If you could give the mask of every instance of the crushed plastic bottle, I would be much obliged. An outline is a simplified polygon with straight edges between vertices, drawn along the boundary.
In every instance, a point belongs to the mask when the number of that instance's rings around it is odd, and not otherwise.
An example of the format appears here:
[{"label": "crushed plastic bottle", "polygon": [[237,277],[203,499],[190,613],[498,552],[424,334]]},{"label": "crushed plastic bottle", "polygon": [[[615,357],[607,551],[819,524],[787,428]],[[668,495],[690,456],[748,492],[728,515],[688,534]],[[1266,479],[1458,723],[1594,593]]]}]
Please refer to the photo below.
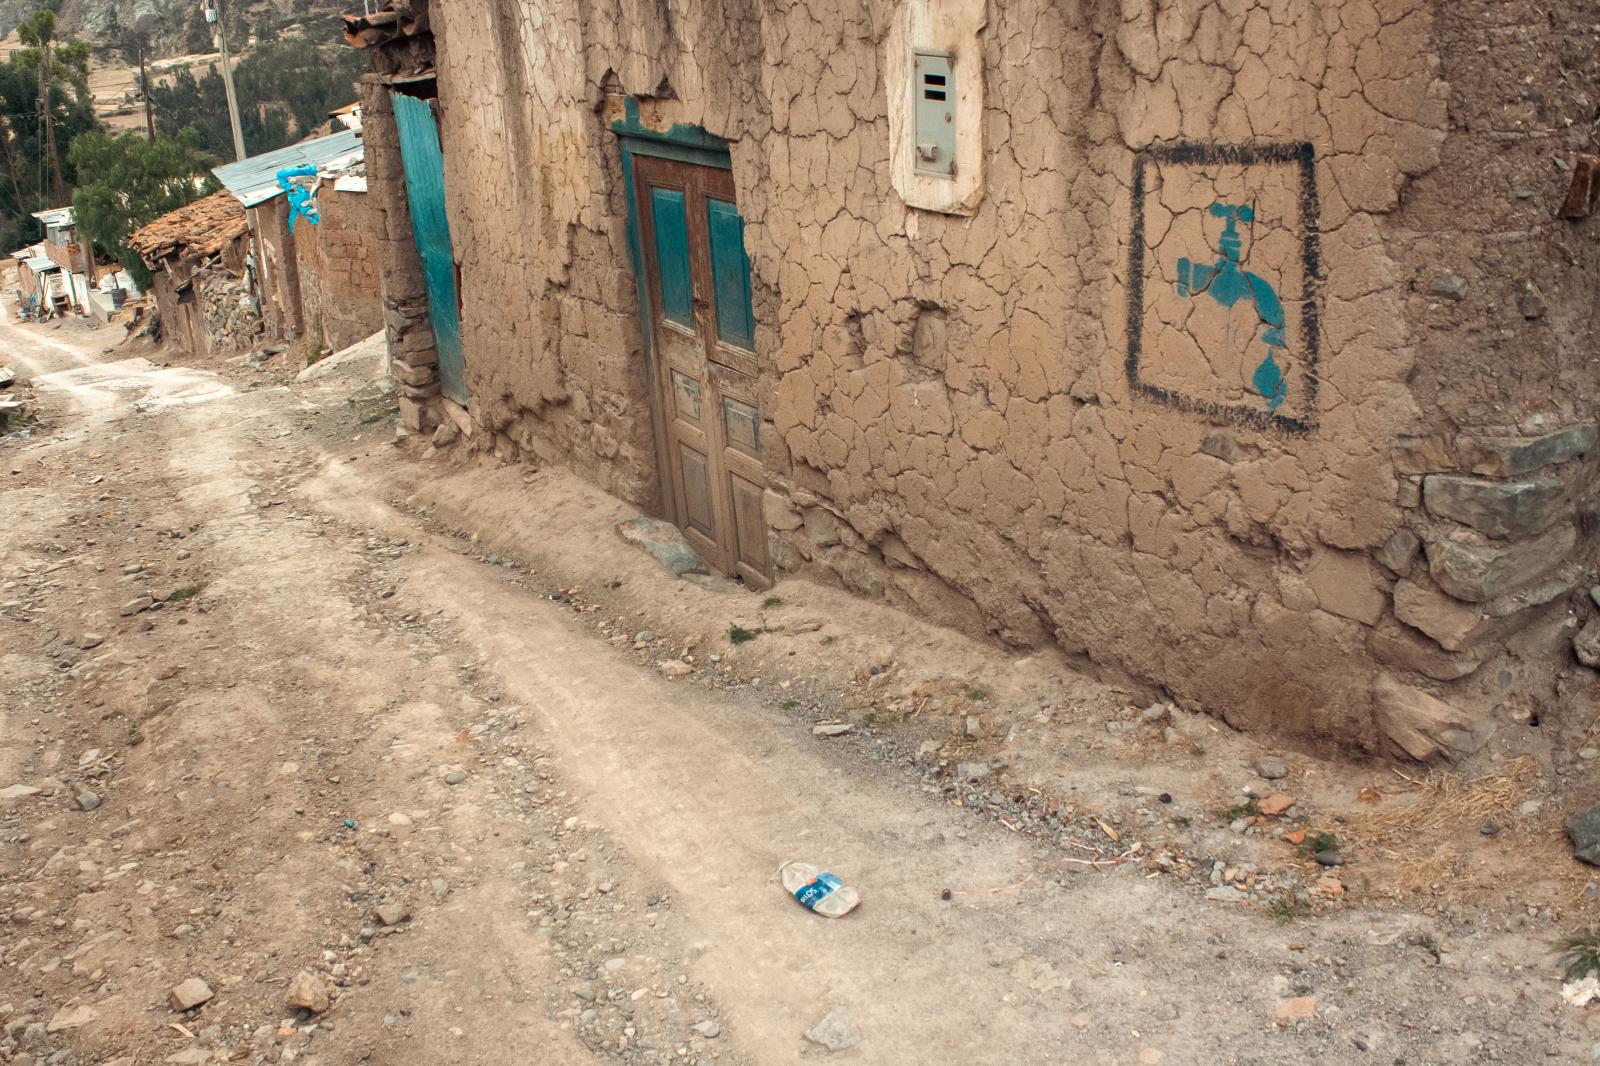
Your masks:
[{"label": "crushed plastic bottle", "polygon": [[855,908],[860,902],[859,894],[836,875],[810,864],[790,860],[780,867],[779,874],[784,887],[804,906],[817,913],[832,918],[841,917]]}]

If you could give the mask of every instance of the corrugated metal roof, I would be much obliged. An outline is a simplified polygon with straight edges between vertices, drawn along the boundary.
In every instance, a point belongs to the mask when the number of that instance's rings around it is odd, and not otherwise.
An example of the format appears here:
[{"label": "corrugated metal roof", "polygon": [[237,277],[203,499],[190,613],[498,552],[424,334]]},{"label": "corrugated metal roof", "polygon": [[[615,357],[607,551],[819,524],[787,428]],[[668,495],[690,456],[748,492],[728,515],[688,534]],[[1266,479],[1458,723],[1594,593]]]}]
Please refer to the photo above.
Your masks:
[{"label": "corrugated metal roof", "polygon": [[69,206],[33,213],[32,217],[36,218],[47,227],[51,226],[74,225],[74,209]]},{"label": "corrugated metal roof", "polygon": [[59,265],[47,255],[28,259],[23,264],[36,274],[53,269],[59,269]]},{"label": "corrugated metal roof", "polygon": [[276,177],[280,170],[310,164],[325,172],[337,171],[354,162],[364,159],[364,147],[358,134],[353,131],[342,131],[329,136],[293,145],[239,162],[214,168],[213,172],[226,188],[248,209],[283,194]]}]

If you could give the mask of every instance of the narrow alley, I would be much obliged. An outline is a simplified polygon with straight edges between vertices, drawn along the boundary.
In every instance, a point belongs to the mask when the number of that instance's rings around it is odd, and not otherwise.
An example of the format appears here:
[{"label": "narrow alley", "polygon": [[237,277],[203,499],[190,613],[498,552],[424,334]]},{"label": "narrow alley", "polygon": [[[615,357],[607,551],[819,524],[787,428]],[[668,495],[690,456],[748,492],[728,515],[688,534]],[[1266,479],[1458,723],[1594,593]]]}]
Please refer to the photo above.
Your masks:
[{"label": "narrow alley", "polygon": [[[1061,717],[1081,719],[1055,769],[1063,791],[1083,785],[1082,840],[1007,807],[1003,757],[974,768],[918,743],[915,715],[833,729],[813,720],[886,671],[900,685],[918,668],[988,669],[994,692],[972,690],[974,736],[1030,675],[1027,662],[833,591],[788,581],[768,596],[713,578],[678,579],[607,528],[630,511],[564,473],[448,456],[415,437],[396,437],[391,393],[366,358],[304,381],[235,361],[185,368],[118,351],[122,329],[20,325],[6,309],[0,340],[37,402],[37,432],[0,445],[0,690],[7,693],[0,758],[0,1016],[7,1062],[40,1064],[637,1062],[1110,1063],[1578,1062],[1598,1037],[1563,1012],[1553,958],[1576,885],[1561,870],[1508,889],[1497,875],[1469,890],[1390,893],[1347,865],[1338,891],[1252,895],[1257,876],[1174,858],[1179,837],[1208,856],[1253,843],[1324,877],[1267,830],[1268,781],[1247,769],[1252,747],[1213,724],[1206,761],[1118,716],[1127,695],[1069,676]],[[859,910],[830,922],[787,899],[775,871],[788,858],[824,864],[861,891]],[[1300,806],[1354,811],[1360,781],[1407,786],[1387,767],[1333,769],[1291,756]],[[1501,797],[1503,869],[1561,851],[1552,822],[1527,818],[1526,791]],[[745,622],[759,640],[713,642],[686,627],[711,604],[718,629]],[[496,531],[534,550],[521,558],[496,545]],[[1248,803],[1250,830],[1227,806]]]}]

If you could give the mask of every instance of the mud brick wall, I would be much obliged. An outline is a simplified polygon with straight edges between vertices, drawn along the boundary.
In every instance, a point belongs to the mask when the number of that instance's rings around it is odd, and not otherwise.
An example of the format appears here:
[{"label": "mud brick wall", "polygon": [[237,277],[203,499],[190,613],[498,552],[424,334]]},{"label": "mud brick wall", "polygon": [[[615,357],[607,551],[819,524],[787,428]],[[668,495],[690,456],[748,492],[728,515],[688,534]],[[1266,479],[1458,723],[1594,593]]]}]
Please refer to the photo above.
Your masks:
[{"label": "mud brick wall", "polygon": [[155,297],[163,348],[186,353],[189,357],[204,358],[210,354],[210,339],[204,324],[203,306],[198,300],[198,296],[179,302],[173,275],[159,266],[154,273],[151,291]]},{"label": "mud brick wall", "polygon": [[[1556,220],[1574,151],[1593,150],[1599,83],[1592,8],[1578,1],[1435,4],[1419,0],[1006,0],[826,0],[784,5],[621,0],[444,0],[433,4],[450,214],[461,268],[464,341],[478,446],[558,458],[643,507],[656,500],[657,478],[611,102],[632,95],[656,128],[689,123],[728,139],[755,280],[772,553],[783,569],[811,574],[1025,648],[1055,643],[1086,667],[1161,690],[1241,726],[1422,759],[1471,751],[1511,706],[1573,711],[1568,643],[1593,573],[1593,407],[1600,247],[1592,220]],[[983,77],[981,184],[965,215],[908,208],[891,177],[892,43],[956,24],[979,27],[956,61]]]},{"label": "mud brick wall", "polygon": [[437,366],[437,354],[420,259],[415,245],[392,101],[380,77],[402,67],[412,71],[431,62],[431,38],[426,52],[418,56],[415,41],[406,41],[392,49],[376,51],[370,57],[376,69],[359,84],[363,111],[363,139],[369,190],[370,225],[379,258],[383,304],[383,326],[391,359],[391,372],[401,388],[401,413],[405,425],[414,433],[435,429],[443,415]]},{"label": "mud brick wall", "polygon": [[318,195],[319,222],[314,225],[303,219],[297,221],[292,235],[287,228],[287,199],[280,196],[258,207],[258,218],[267,259],[266,306],[274,337],[286,340],[309,337],[320,328],[323,343],[338,351],[385,328],[377,210],[365,193],[335,191],[332,181],[324,181]]},{"label": "mud brick wall", "polygon": [[335,191],[332,181],[324,180],[317,199],[319,222],[313,226],[302,220],[297,222],[293,240],[305,329],[311,332],[320,326],[325,344],[338,351],[385,328],[374,212],[367,193]]},{"label": "mud brick wall", "polygon": [[280,196],[260,204],[256,209],[253,226],[262,258],[262,310],[268,334],[274,339],[288,341],[300,337],[305,330],[296,257],[287,224],[287,201]]}]

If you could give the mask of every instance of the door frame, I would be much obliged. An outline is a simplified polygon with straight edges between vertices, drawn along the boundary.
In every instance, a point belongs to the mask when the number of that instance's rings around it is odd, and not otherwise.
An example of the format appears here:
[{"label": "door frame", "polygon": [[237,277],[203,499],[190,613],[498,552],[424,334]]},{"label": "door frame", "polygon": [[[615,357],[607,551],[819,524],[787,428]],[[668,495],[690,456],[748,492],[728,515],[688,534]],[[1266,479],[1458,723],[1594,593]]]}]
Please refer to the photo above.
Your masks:
[{"label": "door frame", "polygon": [[[454,246],[456,236],[451,232],[448,204],[441,201],[440,214],[450,262],[448,301],[438,301],[420,233],[413,180],[430,163],[417,157],[418,143],[413,139],[410,153],[407,149],[406,126],[431,133],[429,155],[437,147],[439,187],[442,201],[448,195],[436,82],[432,76],[402,85],[392,84],[387,87],[401,169],[400,183],[405,192],[406,209],[428,305],[429,322],[434,334],[440,392],[444,397],[464,407],[470,407],[470,392],[467,381],[464,339],[462,335],[462,303],[460,270]],[[442,318],[447,324],[453,319],[453,339],[438,327]],[[427,127],[420,125],[423,110],[430,120]],[[413,114],[408,118],[402,113],[409,110]]]},{"label": "door frame", "polygon": [[[611,130],[619,137],[623,183],[627,207],[627,232],[630,258],[635,276],[645,363],[644,367],[656,454],[658,517],[675,519],[670,476],[670,446],[667,424],[671,412],[665,411],[657,382],[660,375],[653,346],[654,313],[644,251],[634,163],[636,155],[662,158],[727,171],[733,170],[728,141],[694,125],[676,124],[666,131],[655,130],[642,125],[638,99],[630,97],[624,99],[624,117],[612,123]],[[761,576],[769,586],[772,578]]]}]

